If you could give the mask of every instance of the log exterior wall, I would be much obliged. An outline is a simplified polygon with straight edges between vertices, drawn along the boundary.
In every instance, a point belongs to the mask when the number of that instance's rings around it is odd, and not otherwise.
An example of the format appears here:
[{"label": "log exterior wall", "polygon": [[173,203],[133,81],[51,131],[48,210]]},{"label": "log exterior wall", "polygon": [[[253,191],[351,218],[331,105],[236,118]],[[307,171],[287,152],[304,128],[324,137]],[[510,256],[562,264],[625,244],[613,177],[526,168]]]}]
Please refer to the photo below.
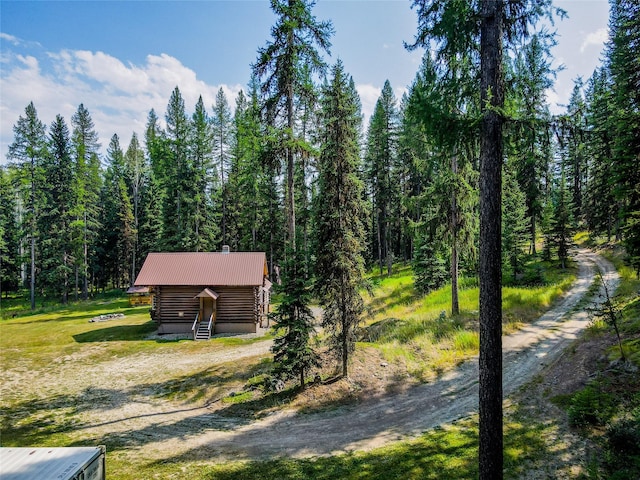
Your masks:
[{"label": "log exterior wall", "polygon": [[217,300],[217,313],[215,325],[215,333],[255,333],[259,325],[258,307],[254,286],[241,287],[219,286],[157,286],[155,290],[156,300],[156,310],[152,313],[152,317],[158,324],[158,333],[190,333],[195,318],[199,311],[199,299],[194,297],[207,287],[216,292],[219,296]]}]

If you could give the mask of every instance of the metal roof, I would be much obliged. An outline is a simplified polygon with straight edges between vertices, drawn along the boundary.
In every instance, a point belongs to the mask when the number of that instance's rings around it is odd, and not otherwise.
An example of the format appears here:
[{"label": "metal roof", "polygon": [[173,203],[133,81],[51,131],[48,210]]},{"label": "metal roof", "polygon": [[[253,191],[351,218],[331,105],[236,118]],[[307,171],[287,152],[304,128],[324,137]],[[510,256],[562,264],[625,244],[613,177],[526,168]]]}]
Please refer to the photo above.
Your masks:
[{"label": "metal roof", "polygon": [[203,286],[263,286],[263,279],[268,275],[265,252],[233,252],[229,253],[211,252],[177,252],[175,253],[149,253],[135,281],[134,286],[175,286],[180,285]]},{"label": "metal roof", "polygon": [[126,293],[129,294],[148,294],[150,289],[146,286],[132,286],[127,289]]},{"label": "metal roof", "polygon": [[[75,479],[78,472],[91,464],[105,452],[104,447],[41,447],[37,448],[27,447],[1,447],[0,452],[0,479],[5,480],[28,480],[59,479],[64,480]],[[104,477],[97,469],[90,478],[103,479]]]},{"label": "metal roof", "polygon": [[204,290],[194,297],[195,298],[205,298],[207,297],[215,300],[219,297],[218,293],[213,291],[208,288],[205,288]]}]

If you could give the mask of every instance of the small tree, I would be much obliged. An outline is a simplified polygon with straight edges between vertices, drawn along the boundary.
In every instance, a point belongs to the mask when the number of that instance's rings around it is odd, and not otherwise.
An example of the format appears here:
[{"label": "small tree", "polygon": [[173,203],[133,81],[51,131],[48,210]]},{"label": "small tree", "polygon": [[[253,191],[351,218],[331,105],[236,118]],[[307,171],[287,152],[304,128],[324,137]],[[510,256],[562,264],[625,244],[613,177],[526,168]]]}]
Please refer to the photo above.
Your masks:
[{"label": "small tree", "polygon": [[627,252],[627,260],[636,272],[636,277],[640,279],[640,210],[629,213],[626,220],[626,224],[624,228],[624,237],[623,244]]},{"label": "small tree", "polygon": [[274,364],[273,374],[277,379],[286,380],[298,377],[301,389],[305,388],[305,377],[311,368],[319,366],[318,358],[310,344],[310,339],[314,329],[313,323],[314,319],[313,313],[308,306],[310,295],[303,273],[303,267],[302,254],[295,252],[289,251],[287,264],[284,270],[285,274],[283,298],[276,312],[271,315],[276,324],[275,328],[276,334],[281,334],[274,341],[272,349],[274,356]]},{"label": "small tree", "polygon": [[445,284],[449,275],[446,258],[440,250],[439,245],[434,239],[422,234],[418,234],[416,240],[413,262],[414,281],[415,287],[420,293],[425,294],[439,288]]},{"label": "small tree", "polygon": [[524,253],[522,247],[529,230],[529,224],[526,217],[526,196],[520,188],[514,175],[512,175],[508,168],[503,168],[503,192],[502,213],[503,217],[502,230],[502,249],[503,267],[510,271],[513,280],[516,280],[517,274],[521,272],[523,268],[523,259]]},{"label": "small tree", "polygon": [[600,270],[598,270],[597,276],[603,288],[603,292],[600,296],[604,300],[595,310],[596,315],[602,318],[606,324],[613,328],[616,335],[622,361],[626,361],[626,357],[624,353],[619,327],[619,319],[620,313],[610,296],[607,284]]},{"label": "small tree", "polygon": [[563,269],[566,268],[566,262],[568,258],[568,251],[572,244],[573,221],[571,201],[569,195],[564,174],[563,172],[560,180],[560,184],[555,197],[553,212],[553,217],[550,223],[550,230],[548,238],[549,244],[557,249],[557,255]]}]

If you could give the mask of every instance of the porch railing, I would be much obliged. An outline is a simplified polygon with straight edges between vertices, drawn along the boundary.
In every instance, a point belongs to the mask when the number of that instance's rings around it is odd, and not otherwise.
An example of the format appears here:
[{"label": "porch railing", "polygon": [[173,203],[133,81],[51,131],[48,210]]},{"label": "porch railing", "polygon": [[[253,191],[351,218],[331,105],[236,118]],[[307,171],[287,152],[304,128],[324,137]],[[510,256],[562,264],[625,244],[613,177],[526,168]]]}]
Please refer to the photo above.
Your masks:
[{"label": "porch railing", "polygon": [[209,336],[211,336],[213,320],[213,313],[212,313],[209,320],[208,326]]},{"label": "porch railing", "polygon": [[193,324],[192,327],[192,332],[194,340],[196,339],[197,325],[198,325],[199,313],[197,313]]}]

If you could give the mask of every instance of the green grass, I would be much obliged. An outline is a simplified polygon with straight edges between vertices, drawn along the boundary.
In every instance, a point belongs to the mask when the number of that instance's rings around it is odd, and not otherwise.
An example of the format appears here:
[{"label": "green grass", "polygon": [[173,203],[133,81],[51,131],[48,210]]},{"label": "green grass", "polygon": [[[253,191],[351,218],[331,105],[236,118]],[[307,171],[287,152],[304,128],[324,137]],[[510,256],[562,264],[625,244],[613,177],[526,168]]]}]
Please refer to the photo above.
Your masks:
[{"label": "green grass", "polygon": [[[373,294],[365,298],[368,315],[360,335],[362,341],[379,349],[388,361],[405,364],[410,374],[421,380],[427,380],[459,363],[470,356],[478,353],[478,301],[479,291],[474,278],[460,280],[463,287],[459,291],[460,315],[451,317],[451,285],[446,286],[425,296],[418,295],[413,287],[412,271],[407,265],[395,269],[391,277],[372,276]],[[575,278],[575,268],[562,271],[551,264],[539,263],[539,267],[544,271],[545,284],[532,286],[503,286],[503,333],[509,333],[534,320],[551,307],[556,300],[569,289]]]},{"label": "green grass", "polygon": [[[98,354],[100,358],[106,355],[129,354],[142,350],[155,342],[144,339],[155,330],[155,325],[149,320],[148,307],[129,308],[126,298],[72,305],[58,308],[45,313],[35,313],[0,322],[2,333],[0,337],[0,362],[4,365],[20,363],[29,368],[35,369],[49,366],[62,354],[71,355],[84,349],[88,344],[105,343],[107,347]],[[104,322],[89,323],[90,318],[107,313],[121,313],[126,316],[122,319],[115,319]]]}]

